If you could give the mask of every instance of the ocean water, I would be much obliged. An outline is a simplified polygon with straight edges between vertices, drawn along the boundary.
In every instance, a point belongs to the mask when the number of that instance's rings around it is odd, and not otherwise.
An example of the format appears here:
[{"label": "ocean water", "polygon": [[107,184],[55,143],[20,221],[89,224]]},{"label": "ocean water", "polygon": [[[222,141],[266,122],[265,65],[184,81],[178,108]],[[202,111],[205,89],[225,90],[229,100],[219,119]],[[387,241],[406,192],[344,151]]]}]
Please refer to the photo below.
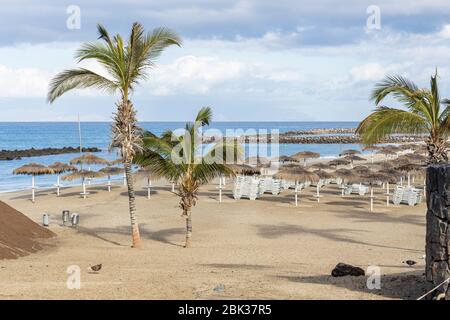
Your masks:
[{"label": "ocean water", "polygon": [[[75,147],[79,146],[78,122],[40,122],[12,123],[0,122],[0,149],[11,150],[20,149],[71,146]],[[302,130],[320,128],[355,128],[358,123],[354,122],[214,122],[204,130],[212,129],[219,130],[224,133],[230,130],[241,129],[245,131],[252,129],[257,131],[264,130],[277,130],[281,133],[293,130]],[[79,154],[70,154],[23,158],[19,160],[7,161],[0,161],[0,192],[19,190],[29,188],[31,179],[29,176],[13,175],[12,170],[26,163],[35,162],[48,165],[57,161],[68,162]],[[110,135],[110,123],[104,122],[81,122],[81,138],[83,147],[97,147],[103,150],[97,155],[110,160],[117,159],[117,153],[109,151]],[[320,153],[322,157],[336,157],[342,150],[351,148],[361,150],[361,146],[352,144],[281,144],[268,147],[267,155],[271,156],[276,154],[283,155],[289,155],[301,151],[308,150]],[[158,135],[168,129],[173,130],[184,128],[184,122],[141,122],[140,126]],[[36,186],[43,188],[54,186],[57,178],[52,175],[36,177]],[[246,151],[255,154],[257,147],[253,145],[246,145]],[[67,185],[79,184],[75,181],[69,184],[63,183]],[[266,150],[260,149],[260,154],[264,154]],[[93,171],[99,168],[92,166]],[[115,180],[121,180],[120,176]]]}]

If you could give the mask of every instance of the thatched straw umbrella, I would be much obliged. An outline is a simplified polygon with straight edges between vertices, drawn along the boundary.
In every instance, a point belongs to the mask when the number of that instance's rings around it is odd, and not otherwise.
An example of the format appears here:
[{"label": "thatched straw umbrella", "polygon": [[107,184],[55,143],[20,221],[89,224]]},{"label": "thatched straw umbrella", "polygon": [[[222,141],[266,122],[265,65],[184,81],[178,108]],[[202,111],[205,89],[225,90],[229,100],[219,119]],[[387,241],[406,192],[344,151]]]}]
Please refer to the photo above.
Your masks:
[{"label": "thatched straw umbrella", "polygon": [[299,162],[299,159],[289,156],[283,155],[279,157],[278,158],[278,162],[283,163],[295,163]]},{"label": "thatched straw umbrella", "polygon": [[344,194],[344,186],[345,182],[347,182],[355,176],[354,172],[348,169],[341,168],[341,169],[336,170],[334,173],[336,176],[342,179],[344,183],[342,183],[341,188],[341,195],[343,198]]},{"label": "thatched straw umbrella", "polygon": [[298,185],[299,182],[318,182],[319,178],[316,174],[300,167],[295,167],[291,166],[289,167],[282,167],[279,172],[273,176],[277,179],[282,179],[286,180],[295,181],[295,205],[298,206],[298,192],[299,194]]},{"label": "thatched straw umbrella", "polygon": [[329,163],[317,162],[319,163],[315,163],[311,165],[311,168],[316,168],[320,170],[330,169],[330,167]]},{"label": "thatched straw umbrella", "polygon": [[293,157],[300,160],[304,160],[303,161],[304,166],[306,166],[306,160],[309,159],[320,158],[320,153],[309,151],[301,151],[291,156]]},{"label": "thatched straw umbrella", "polygon": [[345,166],[350,164],[351,162],[351,161],[341,158],[337,159],[335,159],[328,162],[328,165],[331,166],[337,167],[338,166]]},{"label": "thatched straw umbrella", "polygon": [[371,163],[374,163],[374,153],[380,149],[380,146],[374,145],[367,145],[363,147],[363,150],[366,151],[371,151]]},{"label": "thatched straw umbrella", "polygon": [[[325,171],[321,169],[313,171],[321,180],[328,179],[332,179],[336,177],[337,176],[333,173]],[[317,184],[317,188],[316,193],[317,201],[320,202],[320,186],[318,182]]]},{"label": "thatched straw umbrella", "polygon": [[[70,164],[75,165],[80,165],[80,170],[83,170],[83,164],[89,165],[88,166],[88,171],[90,171],[90,166],[95,164],[102,165],[109,165],[110,163],[109,161],[103,158],[97,156],[91,153],[85,153],[80,156],[75,158],[70,161]],[[90,185],[90,179],[92,178],[87,178]]]},{"label": "thatched straw umbrella", "polygon": [[420,164],[414,163],[406,163],[408,164],[403,164],[395,168],[397,170],[402,172],[406,172],[407,174],[408,184],[408,188],[411,184],[410,178],[411,176],[411,172],[415,172],[413,173],[419,172],[424,170],[425,166]]},{"label": "thatched straw umbrella", "polygon": [[34,163],[30,163],[22,166],[18,168],[13,171],[13,174],[18,175],[31,175],[32,177],[32,183],[31,187],[32,191],[32,199],[31,199],[34,204],[35,200],[35,176],[40,175],[54,174],[54,171],[52,169],[40,164]]},{"label": "thatched straw umbrella", "polygon": [[53,170],[56,175],[57,173],[57,185],[56,183],[57,191],[57,196],[61,195],[60,194],[60,174],[67,172],[71,172],[79,170],[74,166],[60,162],[56,162],[50,165],[49,164],[49,168]]},{"label": "thatched straw umbrella", "polygon": [[353,149],[348,149],[343,151],[338,155],[341,157],[354,155],[359,154],[361,154],[361,152],[357,150]]},{"label": "thatched straw umbrella", "polygon": [[261,173],[260,170],[254,167],[244,164],[227,164],[227,165],[235,174],[240,175],[258,175]]},{"label": "thatched straw umbrella", "polygon": [[387,206],[389,206],[390,187],[390,183],[397,183],[399,179],[401,179],[403,176],[404,175],[400,172],[392,168],[388,168],[380,170],[378,172],[385,175],[387,179],[385,182],[386,182],[386,188],[387,202]]},{"label": "thatched straw umbrella", "polygon": [[356,161],[362,161],[366,160],[365,158],[355,155],[348,155],[343,158],[345,160],[346,160],[350,161],[351,165],[352,169],[353,167],[353,162]]},{"label": "thatched straw umbrella", "polygon": [[100,172],[84,170],[81,170],[79,171],[74,172],[62,177],[63,180],[72,181],[77,179],[81,179],[82,181],[82,188],[83,192],[81,194],[85,200],[88,193],[86,191],[85,179],[90,179],[102,177],[104,176],[104,174]]},{"label": "thatched straw umbrella", "polygon": [[269,166],[271,162],[270,159],[264,157],[258,156],[250,156],[252,157],[247,157],[244,162],[247,164],[247,165],[260,167]]},{"label": "thatched straw umbrella", "polygon": [[363,174],[369,172],[370,170],[367,166],[361,165],[357,165],[359,166],[355,166],[352,170],[358,174]]},{"label": "thatched straw umbrella", "polygon": [[365,184],[368,184],[370,187],[370,212],[373,212],[373,200],[374,198],[373,193],[373,189],[374,185],[379,185],[388,180],[388,178],[385,174],[378,172],[369,172],[357,177],[356,176],[356,180]]},{"label": "thatched straw umbrella", "polygon": [[116,159],[111,161],[110,160],[108,164],[111,166],[115,166],[116,165],[121,164],[123,163],[123,159],[121,158]]},{"label": "thatched straw umbrella", "polygon": [[426,163],[427,158],[424,156],[420,154],[416,153],[411,153],[409,154],[403,156],[403,157],[413,163]]},{"label": "thatched straw umbrella", "polygon": [[152,181],[155,180],[159,180],[161,177],[162,179],[161,175],[156,174],[154,170],[153,170],[149,167],[142,167],[133,175],[138,178],[142,177],[146,179],[147,184],[145,187],[147,190],[147,198],[151,200],[151,193]]},{"label": "thatched straw umbrella", "polygon": [[383,147],[381,148],[375,153],[380,154],[381,154],[385,156],[385,160],[387,161],[389,155],[394,155],[398,154],[394,151],[389,149],[390,148]]},{"label": "thatched straw umbrella", "polygon": [[124,169],[119,167],[108,166],[99,170],[99,171],[108,177],[107,188],[108,188],[108,192],[111,192],[111,176],[113,176],[121,174],[124,172]]}]

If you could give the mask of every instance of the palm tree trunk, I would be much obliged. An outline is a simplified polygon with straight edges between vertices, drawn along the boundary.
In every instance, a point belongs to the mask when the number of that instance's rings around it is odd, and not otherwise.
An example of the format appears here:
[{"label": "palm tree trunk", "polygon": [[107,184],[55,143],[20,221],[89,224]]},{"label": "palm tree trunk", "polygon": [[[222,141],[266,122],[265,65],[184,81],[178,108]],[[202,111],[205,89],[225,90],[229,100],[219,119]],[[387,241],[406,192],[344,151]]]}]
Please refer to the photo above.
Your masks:
[{"label": "palm tree trunk", "polygon": [[126,180],[128,192],[129,204],[129,210],[131,223],[132,239],[132,248],[141,248],[141,242],[139,229],[136,216],[135,194],[131,166],[131,161],[127,160],[124,164]]},{"label": "palm tree trunk", "polygon": [[446,140],[440,137],[434,137],[430,136],[426,141],[428,154],[428,164],[431,164],[444,162],[448,162],[448,158],[446,150]]},{"label": "palm tree trunk", "polygon": [[192,229],[192,221],[191,214],[191,210],[190,208],[184,213],[186,217],[186,239],[185,246],[183,247],[187,248],[191,247]]}]

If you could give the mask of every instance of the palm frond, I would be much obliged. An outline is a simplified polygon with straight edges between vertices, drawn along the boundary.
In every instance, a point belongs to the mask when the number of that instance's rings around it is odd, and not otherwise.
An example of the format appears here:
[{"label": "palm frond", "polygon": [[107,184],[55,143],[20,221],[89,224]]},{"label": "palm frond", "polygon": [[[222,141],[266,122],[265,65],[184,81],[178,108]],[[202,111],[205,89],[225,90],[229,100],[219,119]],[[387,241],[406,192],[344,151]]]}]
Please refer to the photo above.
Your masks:
[{"label": "palm frond", "polygon": [[379,142],[389,135],[397,133],[404,133],[415,134],[422,133],[428,129],[426,120],[418,115],[407,111],[393,108],[383,107],[378,107],[375,112],[374,112],[362,121],[359,125],[356,131],[361,137],[364,144],[371,145]]},{"label": "palm frond", "polygon": [[74,69],[66,70],[58,74],[51,80],[47,97],[48,102],[53,103],[56,98],[73,89],[89,88],[92,87],[111,93],[115,92],[118,88],[117,83],[87,69],[80,68],[78,69]]}]

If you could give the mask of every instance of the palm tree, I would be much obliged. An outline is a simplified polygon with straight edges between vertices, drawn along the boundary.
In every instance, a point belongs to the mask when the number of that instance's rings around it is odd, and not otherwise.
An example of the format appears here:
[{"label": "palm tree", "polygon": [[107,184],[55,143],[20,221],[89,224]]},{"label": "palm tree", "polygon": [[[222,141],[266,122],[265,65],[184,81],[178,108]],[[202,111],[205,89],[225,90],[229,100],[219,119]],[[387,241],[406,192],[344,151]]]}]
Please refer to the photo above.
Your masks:
[{"label": "palm tree", "polygon": [[[376,102],[377,107],[375,111],[361,122],[357,129],[357,133],[361,135],[363,144],[372,145],[379,142],[389,135],[394,133],[427,134],[426,142],[428,153],[428,163],[448,162],[446,146],[446,142],[450,126],[450,99],[445,99],[441,100],[439,93],[437,81],[437,70],[435,75],[431,76],[430,89],[420,89],[412,81],[400,76],[388,76],[381,82],[377,84],[372,94],[371,99]],[[391,96],[396,100],[404,105],[407,110],[398,109],[379,105],[387,96]]]},{"label": "palm tree", "polygon": [[231,142],[223,140],[206,149],[201,140],[200,128],[210,123],[212,116],[211,108],[205,107],[200,110],[194,122],[186,124],[183,134],[177,135],[171,131],[167,131],[159,138],[150,133],[144,135],[144,149],[142,153],[136,155],[135,162],[143,167],[148,167],[157,175],[178,183],[179,187],[177,194],[180,198],[180,207],[186,220],[186,235],[185,248],[190,247],[192,234],[192,209],[196,204],[200,186],[209,182],[213,179],[220,176],[234,176],[233,172],[227,164],[227,160],[234,162],[241,156],[241,150],[236,141]]},{"label": "palm tree", "polygon": [[123,38],[118,34],[112,37],[103,26],[98,25],[99,42],[85,44],[77,51],[76,56],[78,62],[86,60],[96,60],[105,70],[107,77],[85,68],[70,69],[57,74],[51,81],[47,98],[50,103],[70,90],[80,88],[95,88],[113,94],[119,94],[112,130],[113,136],[111,146],[120,150],[124,165],[127,183],[132,234],[132,246],[137,249],[141,244],[138,224],[136,218],[135,195],[133,183],[131,165],[134,156],[141,147],[141,131],[137,124],[136,111],[130,99],[131,94],[140,81],[146,79],[148,70],[155,66],[155,61],[166,48],[172,45],[181,45],[181,41],[177,34],[165,28],[157,28],[147,34],[139,23],[134,23],[128,40],[125,44]]}]

